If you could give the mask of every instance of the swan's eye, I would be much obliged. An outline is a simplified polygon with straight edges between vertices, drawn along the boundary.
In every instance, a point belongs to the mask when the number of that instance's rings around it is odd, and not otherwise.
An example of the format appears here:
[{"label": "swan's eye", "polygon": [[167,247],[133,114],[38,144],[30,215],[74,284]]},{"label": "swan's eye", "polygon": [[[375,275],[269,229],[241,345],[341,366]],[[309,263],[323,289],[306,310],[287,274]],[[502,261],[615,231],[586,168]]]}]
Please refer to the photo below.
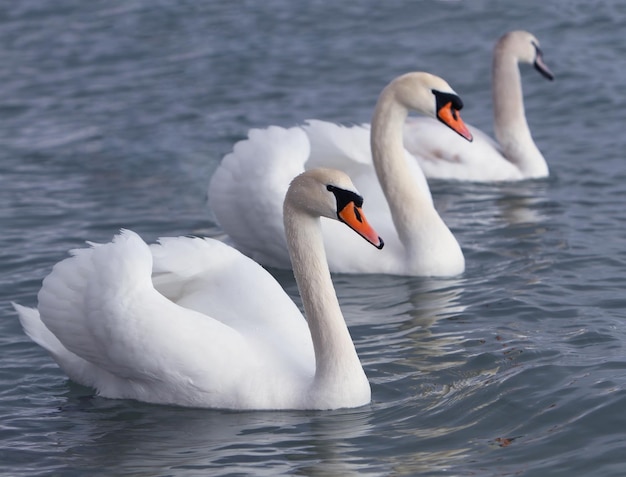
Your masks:
[{"label": "swan's eye", "polygon": [[542,54],[542,52],[540,48],[536,42],[533,41],[531,42],[535,49],[536,56],[541,56]]},{"label": "swan's eye", "polygon": [[333,193],[336,199],[337,205],[337,210],[343,210],[348,204],[352,202],[358,207],[362,207],[363,202],[363,198],[359,195],[352,191],[347,190],[331,185],[327,185],[327,190]]}]

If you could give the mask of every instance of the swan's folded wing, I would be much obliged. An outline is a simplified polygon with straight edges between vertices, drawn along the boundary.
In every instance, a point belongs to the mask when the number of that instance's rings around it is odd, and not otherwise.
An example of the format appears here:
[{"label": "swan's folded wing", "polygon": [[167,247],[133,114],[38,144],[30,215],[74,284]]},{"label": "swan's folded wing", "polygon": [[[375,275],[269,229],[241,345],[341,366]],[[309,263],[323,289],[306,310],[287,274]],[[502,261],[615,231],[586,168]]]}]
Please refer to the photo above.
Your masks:
[{"label": "swan's folded wing", "polygon": [[153,280],[156,289],[169,299],[184,307],[218,319],[243,335],[256,340],[269,339],[276,344],[298,340],[300,349],[310,346],[310,335],[304,318],[296,305],[274,278],[256,262],[218,240],[182,237],[159,238],[159,243],[150,247],[154,259]]},{"label": "swan's folded wing", "polygon": [[154,261],[153,281],[157,290],[179,305],[206,315],[218,318],[220,322],[237,331],[261,355],[270,360],[278,359],[280,368],[310,369],[314,361],[312,343],[308,326],[300,310],[275,279],[257,263],[236,250],[217,240],[181,237],[160,238],[159,243],[151,246]]},{"label": "swan's folded wing", "polygon": [[307,134],[311,145],[310,157],[307,163],[307,169],[319,167],[332,167],[344,171],[352,178],[355,171],[359,173],[359,166],[371,167],[372,161],[370,142],[370,125],[360,125],[346,126],[319,120],[308,120],[302,127]]},{"label": "swan's folded wing", "polygon": [[468,125],[474,140],[470,143],[450,129],[432,118],[419,117],[407,119],[404,130],[404,144],[406,148],[416,159],[427,177],[433,178],[482,181],[486,178],[494,177],[503,180],[520,179],[521,175],[517,167],[504,158],[500,145],[479,129]]}]

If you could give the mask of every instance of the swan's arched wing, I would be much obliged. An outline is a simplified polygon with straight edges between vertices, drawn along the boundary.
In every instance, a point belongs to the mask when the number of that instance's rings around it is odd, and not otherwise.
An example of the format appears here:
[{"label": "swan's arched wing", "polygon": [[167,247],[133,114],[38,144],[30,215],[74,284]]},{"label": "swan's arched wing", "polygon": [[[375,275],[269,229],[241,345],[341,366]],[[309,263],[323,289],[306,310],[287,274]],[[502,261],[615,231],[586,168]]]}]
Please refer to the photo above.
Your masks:
[{"label": "swan's arched wing", "polygon": [[310,149],[306,134],[299,128],[284,129],[275,125],[265,129],[254,129],[249,131],[248,138],[235,144],[233,151],[226,155],[211,179],[208,191],[209,203],[220,225],[228,234],[238,249],[264,265],[290,269],[290,264],[282,221],[282,210],[284,197],[292,179],[303,171]]},{"label": "swan's arched wing", "polygon": [[[214,336],[220,345],[226,347],[234,345],[242,340],[235,331],[217,321],[181,307],[168,300],[153,288],[151,280],[152,259],[149,248],[136,234],[127,231],[115,237],[114,242],[93,248],[75,250],[72,257],[57,264],[45,280],[38,296],[41,318],[45,325],[69,351],[116,376],[138,381],[151,379],[171,368],[169,363],[176,362],[192,372],[197,363],[191,363],[189,350],[202,351],[201,337]],[[222,350],[211,354],[225,354],[227,350]],[[203,351],[201,355],[206,358],[207,353]]]},{"label": "swan's arched wing", "polygon": [[[155,402],[170,402],[169,396],[195,396],[187,391],[178,393],[177,389],[208,389],[218,393],[244,379],[241,373],[252,373],[275,363],[278,359],[270,357],[265,363],[263,351],[272,350],[272,346],[264,347],[255,341],[257,336],[245,336],[237,329],[192,309],[187,309],[171,301],[154,289],[151,278],[152,256],[149,247],[133,232],[124,232],[111,243],[93,248],[75,251],[74,256],[59,263],[45,280],[39,295],[39,308],[44,324],[68,350],[117,378],[88,384],[96,387],[105,395],[116,397],[133,397]],[[142,395],[144,388],[165,395],[161,396]],[[154,383],[168,383],[161,386]]]}]

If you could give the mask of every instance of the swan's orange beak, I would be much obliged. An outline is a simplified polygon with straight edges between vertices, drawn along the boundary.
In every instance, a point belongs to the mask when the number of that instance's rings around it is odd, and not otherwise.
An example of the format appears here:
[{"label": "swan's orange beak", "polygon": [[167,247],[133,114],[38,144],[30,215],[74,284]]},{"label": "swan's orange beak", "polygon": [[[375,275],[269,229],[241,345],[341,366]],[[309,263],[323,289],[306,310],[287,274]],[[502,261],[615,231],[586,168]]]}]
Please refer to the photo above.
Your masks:
[{"label": "swan's orange beak", "polygon": [[458,110],[453,107],[452,102],[446,102],[437,112],[437,118],[468,141],[472,142],[473,136],[463,121]]},{"label": "swan's orange beak", "polygon": [[346,206],[337,214],[339,219],[355,231],[373,245],[379,249],[383,248],[384,244],[383,240],[378,235],[376,231],[371,227],[363,213],[361,208],[356,206],[355,202],[348,202]]}]

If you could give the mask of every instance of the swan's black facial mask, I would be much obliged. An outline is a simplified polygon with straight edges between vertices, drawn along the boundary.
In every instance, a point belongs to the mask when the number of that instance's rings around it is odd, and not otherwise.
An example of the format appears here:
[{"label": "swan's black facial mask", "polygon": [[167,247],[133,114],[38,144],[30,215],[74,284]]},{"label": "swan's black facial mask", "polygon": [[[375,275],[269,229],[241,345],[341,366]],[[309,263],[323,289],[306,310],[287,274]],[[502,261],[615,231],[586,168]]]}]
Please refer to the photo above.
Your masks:
[{"label": "swan's black facial mask", "polygon": [[452,93],[437,91],[439,90],[431,90],[435,96],[436,100],[436,107],[438,111],[445,105],[449,102],[456,116],[456,112],[462,110],[464,105],[461,99],[458,95]]},{"label": "swan's black facial mask", "polygon": [[432,92],[435,97],[436,103],[436,116],[438,120],[450,128],[465,139],[471,142],[474,138],[461,118],[459,112],[463,107],[463,103],[461,99],[458,95],[452,93],[439,91],[433,89]]},{"label": "swan's black facial mask", "polygon": [[384,245],[383,241],[369,224],[361,209],[363,202],[363,198],[354,192],[350,191],[331,185],[327,185],[327,190],[333,193],[336,199],[337,205],[337,216],[338,220],[346,224],[366,240],[379,249],[382,249]]},{"label": "swan's black facial mask", "polygon": [[355,192],[346,190],[332,185],[327,185],[327,190],[333,193],[336,199],[337,203],[337,210],[339,211],[344,209],[346,205],[352,202],[360,209],[363,205],[363,198]]},{"label": "swan's black facial mask", "polygon": [[536,52],[535,59],[533,65],[538,72],[543,76],[549,80],[554,80],[554,75],[543,61],[543,52],[535,42],[532,42]]}]

